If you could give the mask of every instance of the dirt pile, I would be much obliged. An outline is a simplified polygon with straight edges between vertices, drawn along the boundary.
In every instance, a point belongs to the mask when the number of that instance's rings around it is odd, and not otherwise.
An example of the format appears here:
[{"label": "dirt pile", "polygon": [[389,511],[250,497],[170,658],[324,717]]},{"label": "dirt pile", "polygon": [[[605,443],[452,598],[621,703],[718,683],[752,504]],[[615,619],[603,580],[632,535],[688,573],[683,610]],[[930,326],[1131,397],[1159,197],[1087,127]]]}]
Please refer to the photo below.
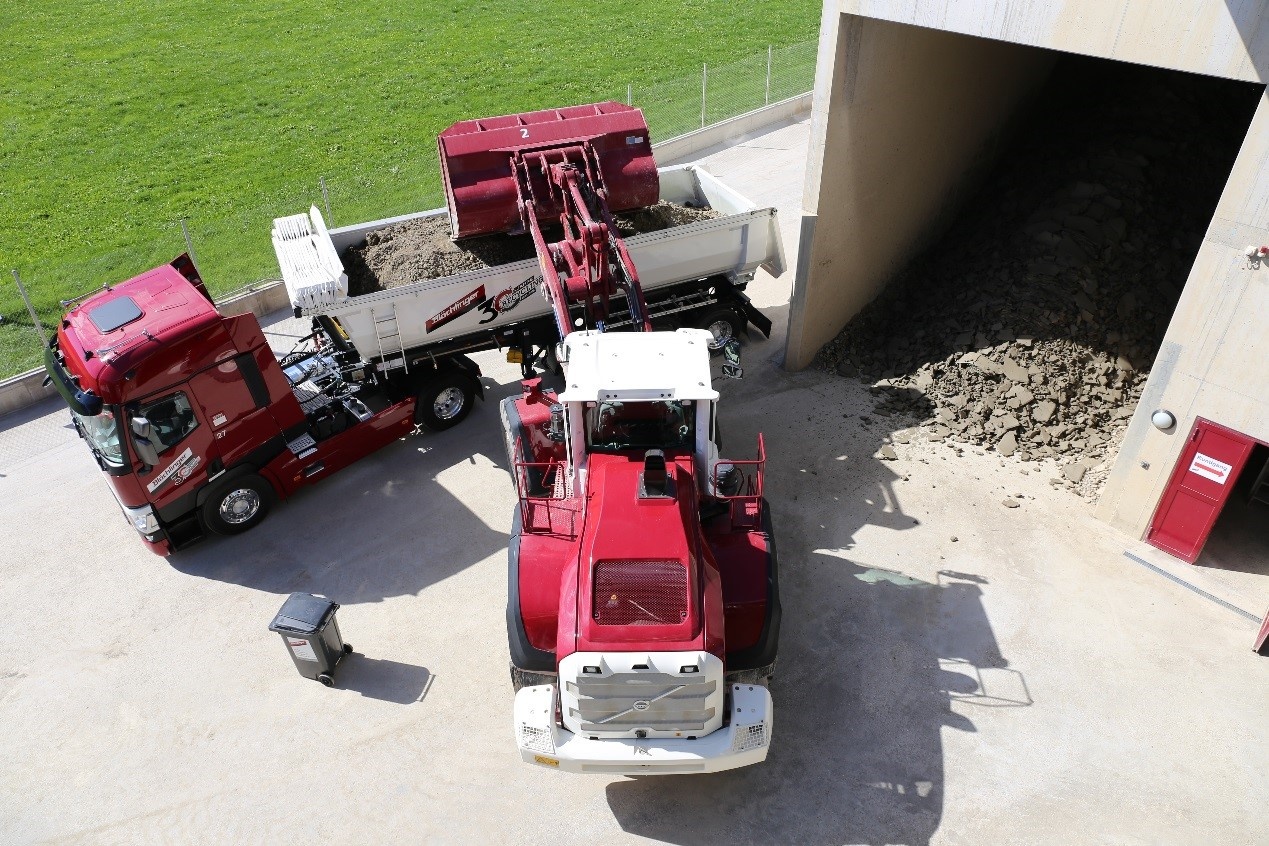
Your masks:
[{"label": "dirt pile", "polygon": [[[347,249],[342,257],[349,280],[349,295],[358,296],[421,281],[533,258],[536,254],[530,236],[498,234],[465,239],[458,243],[451,239],[448,217],[441,215],[394,224],[369,234],[364,242]],[[693,207],[661,201],[654,206],[613,215],[620,234],[624,237],[662,230],[720,216],[714,209]],[[559,226],[543,230],[548,242],[560,238]]]},{"label": "dirt pile", "polygon": [[1041,100],[1047,108],[1026,128],[975,199],[940,243],[905,271],[820,351],[818,366],[872,382],[879,414],[916,414],[925,424],[927,438],[990,446],[1003,455],[1058,459],[1066,485],[1094,494],[1135,407],[1259,94],[1209,79],[1083,62],[1062,64]]}]

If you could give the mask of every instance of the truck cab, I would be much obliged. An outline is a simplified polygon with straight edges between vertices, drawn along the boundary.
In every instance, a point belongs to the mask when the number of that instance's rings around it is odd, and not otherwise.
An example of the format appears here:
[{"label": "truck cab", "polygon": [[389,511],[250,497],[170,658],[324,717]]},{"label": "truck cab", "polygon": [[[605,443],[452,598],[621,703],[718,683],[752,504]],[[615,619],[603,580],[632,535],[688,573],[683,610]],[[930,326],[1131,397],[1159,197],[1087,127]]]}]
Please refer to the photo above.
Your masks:
[{"label": "truck cab", "polygon": [[[338,332],[316,330],[297,351],[278,362],[253,314],[225,316],[217,311],[189,257],[185,256],[90,296],[66,313],[44,356],[48,376],[69,407],[74,425],[89,447],[126,516],[154,552],[165,555],[201,539],[207,531],[231,536],[263,521],[274,501],[325,477],[414,429],[415,396],[406,384],[373,373],[350,348],[341,349]],[[472,397],[474,374],[451,380],[465,401]],[[439,396],[453,397],[433,378]]]},{"label": "truck cab", "polygon": [[761,488],[764,457],[760,440],[757,460],[733,461],[719,459],[716,392],[711,385],[708,331],[683,329],[674,332],[630,333],[575,332],[566,337],[557,352],[565,371],[565,390],[556,396],[529,379],[522,397],[505,400],[502,407],[509,457],[519,493],[509,558],[510,588],[507,614],[517,740],[524,761],[577,772],[624,774],[719,771],[765,760],[772,727],[771,699],[766,684],[774,670],[780,615],[774,542]]}]

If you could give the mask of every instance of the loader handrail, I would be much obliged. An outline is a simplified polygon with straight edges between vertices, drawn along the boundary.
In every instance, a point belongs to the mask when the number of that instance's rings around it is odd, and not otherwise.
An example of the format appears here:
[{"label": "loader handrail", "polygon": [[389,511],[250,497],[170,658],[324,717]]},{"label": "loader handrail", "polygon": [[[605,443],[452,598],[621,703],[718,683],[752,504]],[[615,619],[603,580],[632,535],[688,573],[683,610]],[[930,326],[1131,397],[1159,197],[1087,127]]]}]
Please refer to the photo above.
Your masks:
[{"label": "loader handrail", "polygon": [[[732,524],[738,527],[756,528],[762,525],[763,488],[766,458],[764,436],[759,432],[757,458],[748,460],[718,459],[712,470],[712,487],[715,498],[729,503]],[[720,493],[721,489],[720,471],[742,473],[741,487],[738,493],[730,495]],[[753,468],[752,476],[741,468]]]}]

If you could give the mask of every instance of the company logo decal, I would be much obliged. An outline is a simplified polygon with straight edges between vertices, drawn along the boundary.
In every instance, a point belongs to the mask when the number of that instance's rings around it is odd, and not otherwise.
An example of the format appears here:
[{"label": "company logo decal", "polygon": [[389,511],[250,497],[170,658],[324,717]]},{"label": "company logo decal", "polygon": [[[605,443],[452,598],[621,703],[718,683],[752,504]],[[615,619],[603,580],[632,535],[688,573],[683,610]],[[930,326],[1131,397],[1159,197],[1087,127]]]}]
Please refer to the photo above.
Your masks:
[{"label": "company logo decal", "polygon": [[[154,492],[182,470],[183,466],[193,458],[192,448],[187,448],[177,456],[154,480],[147,484],[147,489],[150,493]],[[198,460],[195,460],[191,466],[190,470],[197,466]],[[187,478],[190,473],[186,472],[183,478]]]},{"label": "company logo decal", "polygon": [[538,287],[541,281],[541,276],[533,276],[501,292],[493,297],[493,307],[495,311],[501,314],[509,311],[529,297]]},{"label": "company logo decal", "polygon": [[485,299],[484,286],[482,285],[470,292],[426,321],[426,331],[430,332],[450,322],[472,310]]},{"label": "company logo decal", "polygon": [[637,711],[646,711],[650,706],[650,702],[646,700],[638,700],[633,703],[633,709]]}]

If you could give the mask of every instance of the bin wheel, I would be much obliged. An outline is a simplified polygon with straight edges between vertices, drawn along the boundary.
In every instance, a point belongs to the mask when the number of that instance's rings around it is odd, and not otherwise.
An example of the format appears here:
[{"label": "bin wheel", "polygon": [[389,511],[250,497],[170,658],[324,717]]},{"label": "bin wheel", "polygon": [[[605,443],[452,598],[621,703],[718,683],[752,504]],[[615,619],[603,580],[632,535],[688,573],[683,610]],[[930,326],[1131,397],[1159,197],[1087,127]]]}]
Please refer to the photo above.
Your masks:
[{"label": "bin wheel", "polygon": [[327,687],[333,687],[334,680],[332,675],[327,673],[322,673],[317,676],[317,680],[323,685]]},{"label": "bin wheel", "polygon": [[344,654],[352,654],[354,650],[353,651],[353,646],[349,643],[344,643],[343,650]]}]

